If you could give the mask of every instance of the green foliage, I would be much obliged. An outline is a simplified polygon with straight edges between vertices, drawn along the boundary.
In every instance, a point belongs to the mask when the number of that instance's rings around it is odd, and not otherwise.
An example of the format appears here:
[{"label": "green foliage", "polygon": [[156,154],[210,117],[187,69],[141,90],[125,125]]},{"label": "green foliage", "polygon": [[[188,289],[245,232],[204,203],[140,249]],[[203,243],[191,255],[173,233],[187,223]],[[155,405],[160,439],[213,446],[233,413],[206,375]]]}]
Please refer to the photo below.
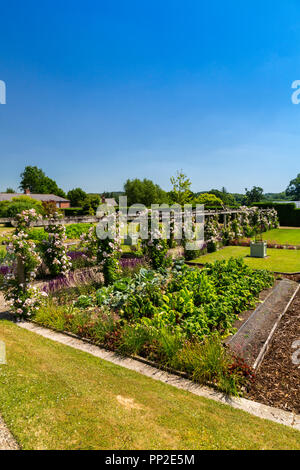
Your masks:
[{"label": "green foliage", "polygon": [[76,239],[80,239],[81,235],[88,232],[93,225],[93,224],[82,223],[79,223],[75,224],[71,224],[66,226],[66,235],[67,239],[72,239],[70,240]]},{"label": "green foliage", "polygon": [[278,214],[279,222],[281,226],[290,227],[300,227],[300,209],[297,209],[295,203],[277,203],[265,202],[261,202],[254,205],[261,209],[272,208],[276,210]]},{"label": "green foliage", "polygon": [[[65,225],[67,239],[71,240],[80,239],[80,238],[83,234],[88,233],[91,227],[93,227],[93,224],[81,223],[79,223],[75,224]],[[29,238],[33,240],[41,242],[41,241],[46,240],[48,239],[48,235],[44,228],[39,228],[35,227],[31,229],[30,229],[28,233]]]},{"label": "green foliage", "polygon": [[288,201],[289,199],[285,191],[278,193],[264,193],[264,199],[267,201],[273,202],[276,201],[284,201],[284,200]]},{"label": "green foliage", "polygon": [[80,308],[87,308],[93,305],[93,300],[91,296],[85,295],[80,295],[76,301],[75,300],[74,306]]},{"label": "green foliage", "polygon": [[87,197],[87,193],[80,188],[76,188],[71,190],[67,193],[67,198],[70,200],[71,206],[76,207],[82,207]]},{"label": "green foliage", "polygon": [[147,328],[143,326],[132,325],[126,324],[122,330],[120,343],[119,350],[122,354],[133,355],[139,355],[143,350],[146,344],[151,344],[152,338],[151,331]]},{"label": "green foliage", "polygon": [[[122,278],[109,285],[98,289],[96,294],[92,291],[72,296],[72,303],[64,307],[52,299],[48,300],[48,306],[42,306],[36,316],[36,320],[52,327],[67,330],[102,344],[123,354],[137,354],[155,361],[161,365],[186,372],[195,382],[209,384],[228,394],[238,395],[251,377],[251,371],[233,357],[222,344],[222,337],[232,331],[234,322],[242,311],[252,306],[259,292],[273,283],[273,276],[265,271],[253,271],[240,260],[231,259],[227,262],[221,262],[208,265],[204,270],[191,269],[178,262],[173,266],[172,270],[159,271],[143,269],[131,278]],[[59,302],[67,300],[62,297]]]},{"label": "green foliage", "polygon": [[136,179],[130,180],[128,179],[124,185],[124,190],[127,197],[127,202],[128,206],[135,204],[143,204],[147,207],[149,207],[153,204],[160,204],[168,202],[168,197],[166,192],[161,189],[158,185],[147,179],[142,180]]},{"label": "green foliage", "polygon": [[174,366],[180,370],[187,371],[194,381],[201,384],[210,384],[226,394],[236,396],[240,395],[241,388],[247,384],[247,379],[251,379],[251,371],[246,369],[237,372],[234,367],[234,359],[227,349],[223,345],[218,335],[214,335],[206,339],[202,343],[196,342],[186,342],[182,348],[178,352],[173,360]]},{"label": "green foliage", "polygon": [[66,217],[74,217],[78,216],[83,215],[83,211],[82,207],[71,207],[63,209],[64,213]]},{"label": "green foliage", "polygon": [[43,207],[42,202],[34,199],[29,196],[21,196],[15,197],[10,201],[0,201],[0,217],[14,217],[18,214],[25,210],[35,209],[38,214],[43,214]]},{"label": "green foliage", "polygon": [[224,336],[232,331],[232,327],[239,314],[250,307],[254,306],[254,302],[261,290],[272,285],[273,279],[272,274],[266,271],[253,271],[240,259],[233,258],[228,261],[222,261],[207,265],[203,270],[193,269],[183,267],[172,271],[171,278],[170,273],[160,274],[152,270],[141,269],[140,274],[131,279],[121,279],[108,288],[102,288],[97,293],[97,305],[106,305],[113,309],[116,309],[121,316],[130,320],[134,318],[137,322],[160,331],[163,327],[179,333],[183,336],[189,338],[197,337],[201,339],[215,330]]},{"label": "green foliage", "polygon": [[21,177],[20,188],[24,191],[28,188],[32,193],[43,194],[53,194],[65,198],[66,196],[63,190],[58,187],[55,181],[46,176],[42,169],[35,166],[26,166],[24,170],[19,177]]},{"label": "green foliage", "polygon": [[157,269],[165,267],[170,264],[170,259],[167,255],[168,249],[169,249],[168,245],[168,241],[162,238],[160,239],[146,240],[142,240],[142,249],[145,256],[149,263],[153,269]]},{"label": "green foliage", "polygon": [[4,260],[5,260],[7,256],[7,252],[5,248],[6,247],[0,246],[0,264],[2,264]]},{"label": "green foliage", "polygon": [[192,198],[192,193],[190,189],[192,184],[190,179],[184,174],[182,170],[176,172],[176,176],[170,177],[170,181],[172,185],[172,190],[169,194],[172,202],[182,205],[186,204],[191,202]]},{"label": "green foliage", "polygon": [[88,194],[85,199],[82,205],[83,212],[84,214],[93,215],[96,213],[98,207],[99,207],[101,200],[99,195],[95,194]]},{"label": "green foliage", "polygon": [[[224,205],[227,206],[233,206],[237,205],[237,202],[233,194],[228,193],[224,187],[223,186],[222,191],[221,191],[214,189],[213,188],[210,192],[209,190],[209,194],[214,194],[217,198],[221,199]],[[240,201],[241,203],[242,201],[242,197]]]},{"label": "green foliage", "polygon": [[247,190],[247,187],[245,190],[245,197],[243,203],[248,206],[249,206],[254,203],[259,202],[263,199],[263,189],[260,187],[254,186],[251,190]]},{"label": "green foliage", "polygon": [[286,195],[294,200],[299,201],[300,199],[300,172],[295,179],[291,180],[287,189],[286,190]]},{"label": "green foliage", "polygon": [[48,234],[45,232],[44,228],[40,228],[34,227],[35,228],[31,228],[28,232],[28,238],[37,242],[41,242],[48,239]]},{"label": "green foliage", "polygon": [[47,217],[48,219],[48,225],[44,227],[48,235],[48,236],[43,242],[40,247],[43,256],[43,260],[51,275],[56,276],[61,274],[66,275],[71,268],[71,262],[67,254],[65,243],[66,239],[66,231],[65,226],[60,223],[61,215],[57,212]]},{"label": "green foliage", "polygon": [[219,207],[219,208],[223,207],[223,203],[222,199],[221,199],[214,194],[208,193],[201,193],[197,198],[193,200],[193,204],[200,204],[204,205],[208,207]]}]

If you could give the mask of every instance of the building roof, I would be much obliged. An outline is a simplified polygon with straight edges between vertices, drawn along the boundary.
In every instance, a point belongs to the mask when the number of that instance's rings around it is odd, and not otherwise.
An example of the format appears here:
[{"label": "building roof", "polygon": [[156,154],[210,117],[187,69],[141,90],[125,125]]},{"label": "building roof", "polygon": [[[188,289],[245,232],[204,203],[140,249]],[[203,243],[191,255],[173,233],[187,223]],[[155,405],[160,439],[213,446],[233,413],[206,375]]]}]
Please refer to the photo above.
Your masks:
[{"label": "building roof", "polygon": [[37,194],[29,193],[31,194],[17,193],[0,193],[0,202],[3,201],[9,201],[13,199],[11,198],[17,197],[26,196],[36,200],[38,200],[42,202],[44,201],[63,202],[68,202],[70,201],[66,199],[52,194]]}]

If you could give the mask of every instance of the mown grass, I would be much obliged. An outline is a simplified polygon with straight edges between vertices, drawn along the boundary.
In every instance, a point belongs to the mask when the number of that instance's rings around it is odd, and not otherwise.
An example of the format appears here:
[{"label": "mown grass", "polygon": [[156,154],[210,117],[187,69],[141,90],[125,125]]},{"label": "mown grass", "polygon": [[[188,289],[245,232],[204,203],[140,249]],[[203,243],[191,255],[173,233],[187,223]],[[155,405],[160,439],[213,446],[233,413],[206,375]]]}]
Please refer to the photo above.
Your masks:
[{"label": "mown grass", "polygon": [[7,233],[11,233],[15,230],[14,227],[7,227],[3,224],[0,224],[0,234],[2,235]]},{"label": "mown grass", "polygon": [[265,269],[274,272],[300,272],[300,250],[275,249],[267,248],[267,258],[250,258],[250,247],[228,246],[216,252],[207,254],[193,260],[191,262],[204,264],[213,262],[217,260],[227,260],[233,257],[242,257],[247,265],[254,269]]},{"label": "mown grass", "polygon": [[263,239],[266,240],[271,243],[286,245],[300,245],[300,229],[274,229],[263,233]]},{"label": "mown grass", "polygon": [[20,328],[16,325],[2,320],[0,324],[0,339],[6,342],[8,364],[0,366],[0,413],[23,449],[248,449],[300,449],[300,433],[284,426],[257,418],[238,410],[169,386],[126,369],[57,343]]}]

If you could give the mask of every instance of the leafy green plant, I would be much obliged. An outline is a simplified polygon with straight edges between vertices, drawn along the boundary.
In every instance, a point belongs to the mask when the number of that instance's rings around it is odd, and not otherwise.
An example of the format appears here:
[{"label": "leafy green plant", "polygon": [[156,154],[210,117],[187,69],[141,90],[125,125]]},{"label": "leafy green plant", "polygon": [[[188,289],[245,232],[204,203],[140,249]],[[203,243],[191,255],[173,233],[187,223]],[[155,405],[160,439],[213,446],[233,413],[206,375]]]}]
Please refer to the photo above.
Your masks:
[{"label": "leafy green plant", "polygon": [[84,295],[80,295],[76,301],[74,302],[74,306],[80,308],[87,308],[93,305],[93,300],[91,296]]}]

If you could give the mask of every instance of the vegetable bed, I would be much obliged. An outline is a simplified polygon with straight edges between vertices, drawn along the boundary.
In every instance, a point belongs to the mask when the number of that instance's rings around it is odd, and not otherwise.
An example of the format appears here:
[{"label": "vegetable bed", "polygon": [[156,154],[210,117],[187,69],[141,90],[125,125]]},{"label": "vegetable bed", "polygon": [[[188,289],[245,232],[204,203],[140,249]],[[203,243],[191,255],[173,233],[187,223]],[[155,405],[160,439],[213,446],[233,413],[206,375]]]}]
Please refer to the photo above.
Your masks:
[{"label": "vegetable bed", "polygon": [[88,289],[83,293],[76,290],[62,291],[50,297],[48,303],[37,312],[35,320],[41,324],[61,330],[65,330],[90,339],[94,342],[125,354],[142,356],[155,361],[159,364],[185,372],[194,380],[201,383],[209,383],[228,393],[239,394],[252,376],[251,371],[222,345],[223,338],[234,331],[233,325],[240,313],[254,306],[261,291],[271,286],[274,280],[273,275],[266,271],[254,271],[241,260],[232,259],[207,265],[203,270],[189,268],[181,262],[177,262],[170,269],[152,270],[143,268],[131,277],[124,277],[107,287]]}]

